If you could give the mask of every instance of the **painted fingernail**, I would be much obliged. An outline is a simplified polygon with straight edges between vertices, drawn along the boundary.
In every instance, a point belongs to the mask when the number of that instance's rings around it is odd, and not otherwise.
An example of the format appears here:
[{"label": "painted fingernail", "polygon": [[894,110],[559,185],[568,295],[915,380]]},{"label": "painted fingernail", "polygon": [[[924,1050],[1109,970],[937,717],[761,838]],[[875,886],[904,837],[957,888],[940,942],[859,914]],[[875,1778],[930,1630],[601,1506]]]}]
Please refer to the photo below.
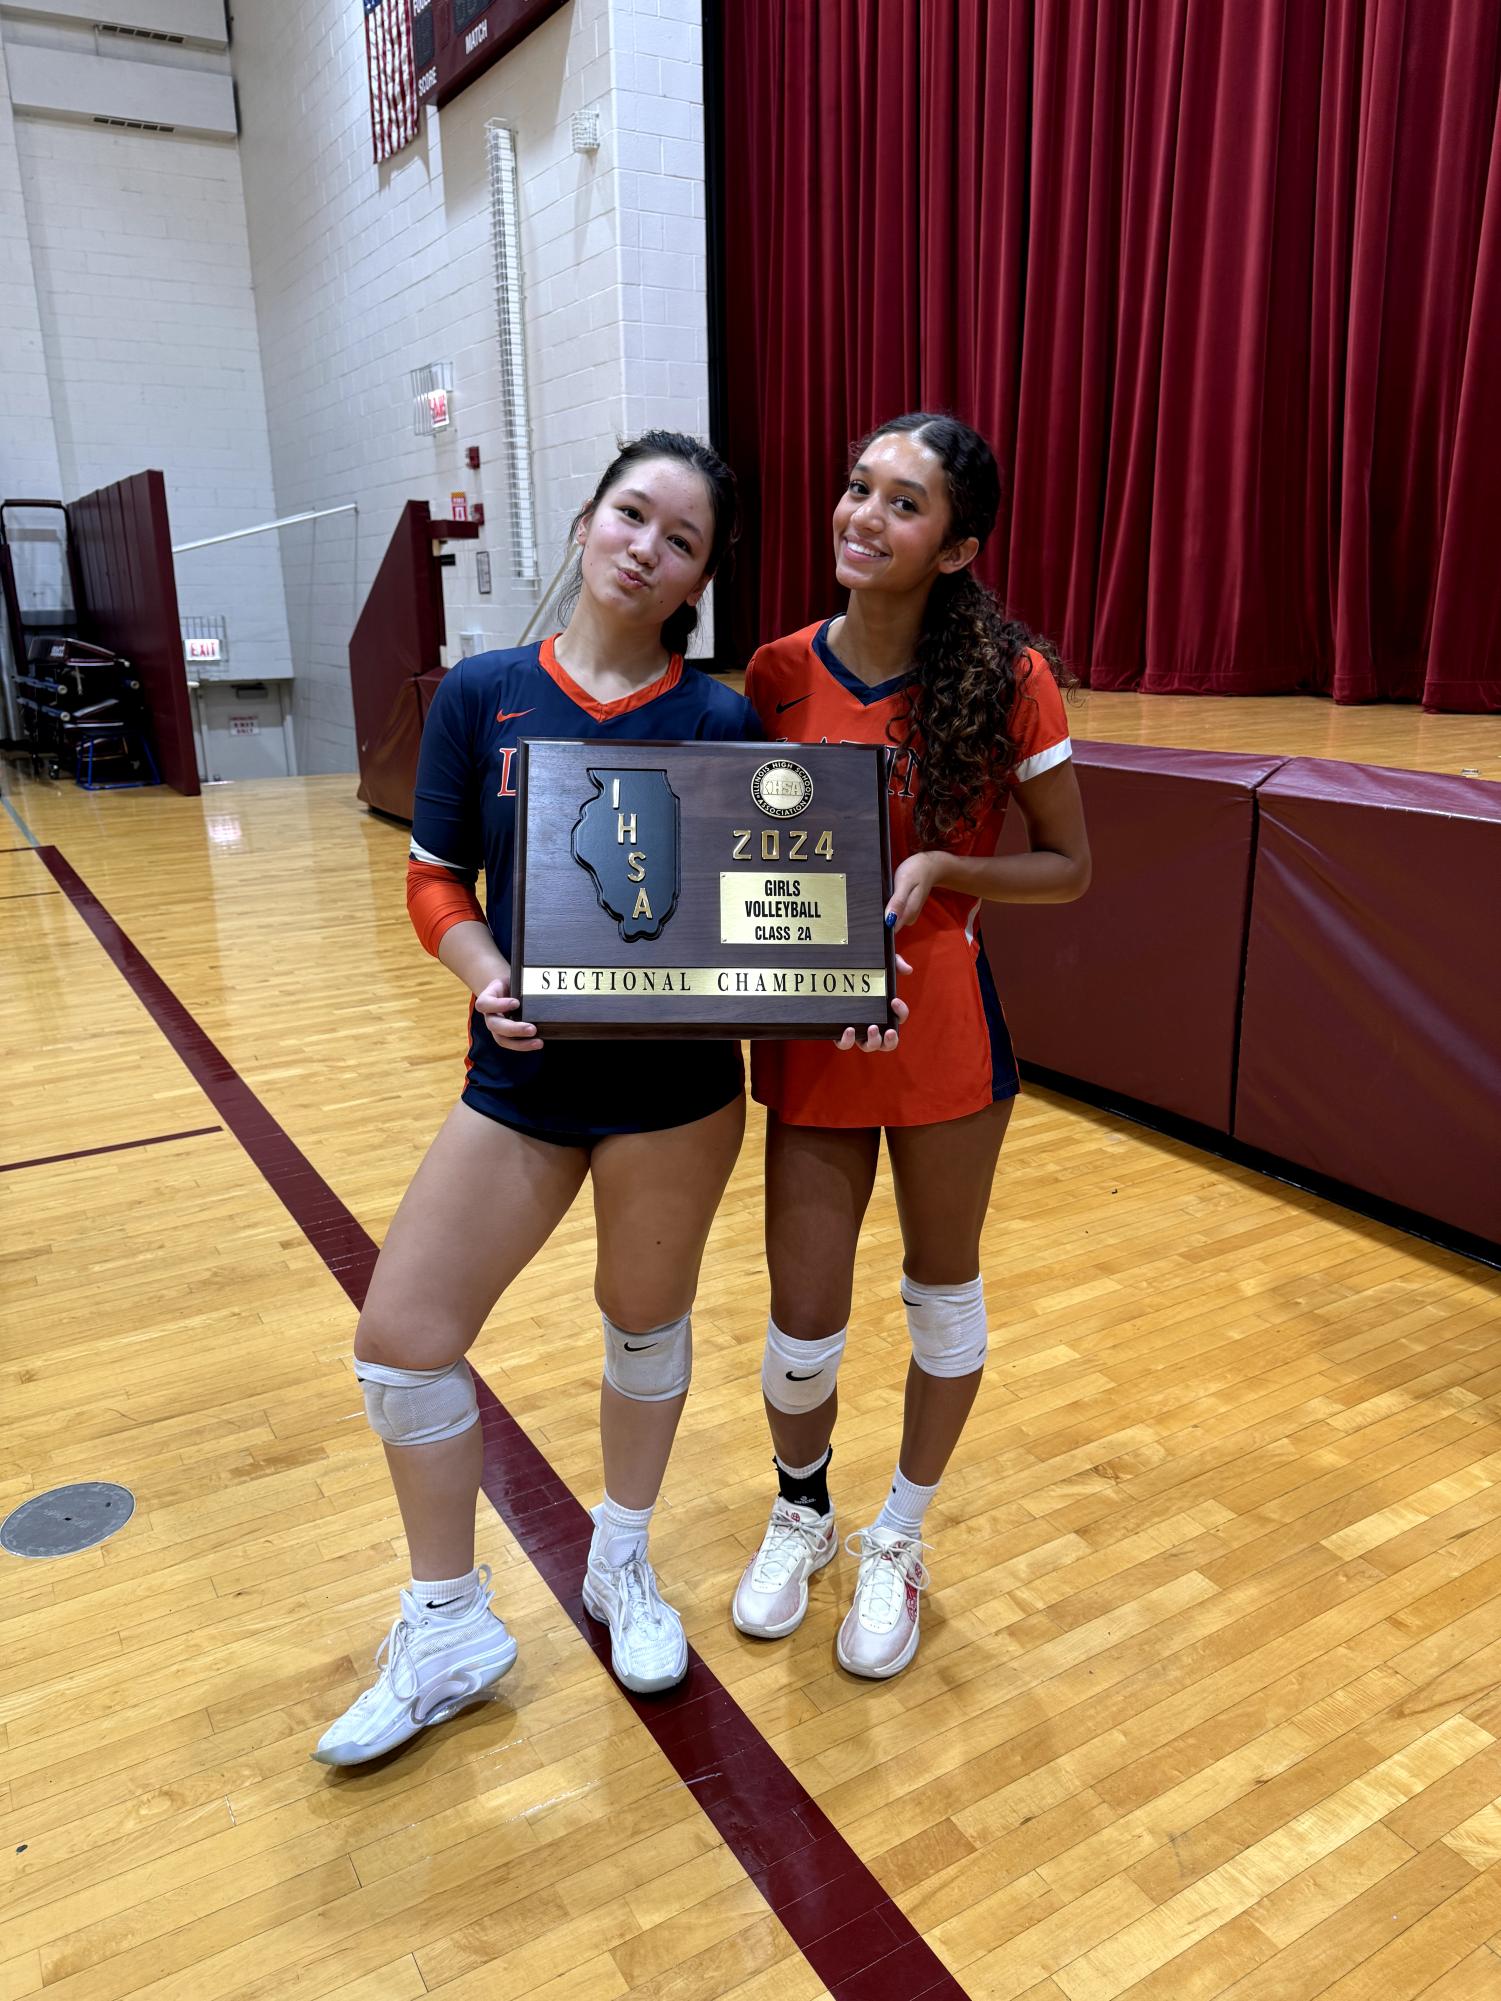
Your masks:
[{"label": "painted fingernail", "polygon": [[896,913],[888,911],[885,916],[885,924],[888,929],[894,929],[896,924]]}]

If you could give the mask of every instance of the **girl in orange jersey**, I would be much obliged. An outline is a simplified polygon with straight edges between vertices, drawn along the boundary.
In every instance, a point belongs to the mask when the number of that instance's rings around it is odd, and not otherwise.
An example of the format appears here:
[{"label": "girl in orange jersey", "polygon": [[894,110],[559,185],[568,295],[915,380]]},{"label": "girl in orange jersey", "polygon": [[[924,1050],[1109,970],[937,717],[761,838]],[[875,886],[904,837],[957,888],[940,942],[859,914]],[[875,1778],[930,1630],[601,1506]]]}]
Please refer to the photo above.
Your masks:
[{"label": "girl in orange jersey", "polygon": [[[768,1639],[792,1632],[806,1613],[809,1578],[838,1548],[827,1477],[857,1243],[885,1130],[904,1245],[901,1287],[912,1344],[900,1453],[891,1490],[876,1519],[849,1541],[861,1558],[853,1604],[838,1633],[836,1657],[849,1672],[884,1679],[906,1667],[918,1648],[924,1519],[978,1392],[988,1342],[978,1244],[1019,1075],[977,924],[980,902],[1068,902],[1088,888],[1090,860],[1053,647],[1006,617],[970,569],[996,520],[1001,486],[994,457],[979,434],[954,418],[915,412],[878,427],[861,445],[832,521],[837,580],[850,593],[847,612],[761,647],[748,668],[746,692],[771,739],[885,744],[894,877],[887,924],[902,927],[912,1028],[876,1063],[851,1065],[833,1043],[758,1043],[753,1050],[753,1093],[768,1109],[765,1216],[772,1305],[761,1374],[780,1490],[763,1540],[734,1594],[737,1628]],[[1025,819],[1031,852],[1003,857],[994,852],[1010,797]]]}]

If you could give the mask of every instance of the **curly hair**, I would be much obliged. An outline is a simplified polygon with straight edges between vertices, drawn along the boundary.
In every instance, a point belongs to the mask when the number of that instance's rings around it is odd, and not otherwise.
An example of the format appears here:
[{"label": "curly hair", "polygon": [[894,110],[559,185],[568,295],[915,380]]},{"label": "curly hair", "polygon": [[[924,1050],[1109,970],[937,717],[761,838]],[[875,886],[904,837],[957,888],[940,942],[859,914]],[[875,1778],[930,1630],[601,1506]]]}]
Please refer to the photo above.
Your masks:
[{"label": "curly hair", "polygon": [[[571,544],[580,526],[592,516],[607,492],[635,466],[656,459],[671,459],[699,475],[708,491],[713,517],[711,547],[702,572],[705,580],[712,578],[731,550],[739,535],[738,485],[733,471],[711,446],[687,434],[654,429],[629,442],[621,441],[617,455],[602,473],[592,497],[573,518],[568,532]],[[698,623],[697,607],[684,602],[661,626],[661,642],[669,654],[686,654],[687,644]],[[554,613],[561,625],[567,623],[582,590],[582,562],[576,557],[559,592]]]},{"label": "curly hair", "polygon": [[[893,739],[905,753],[921,745],[921,782],[914,802],[917,837],[925,847],[942,847],[958,830],[978,824],[997,790],[1007,783],[1016,764],[1016,747],[1008,728],[1024,654],[1038,653],[1062,687],[1073,681],[1052,643],[1009,616],[968,568],[936,577],[925,606],[905,711],[893,727],[903,733]],[[876,439],[895,433],[912,434],[935,454],[944,470],[950,514],[948,544],[974,537],[982,548],[994,526],[1001,498],[1000,473],[988,444],[974,429],[950,415],[915,411],[876,426],[852,451],[852,467]]]}]

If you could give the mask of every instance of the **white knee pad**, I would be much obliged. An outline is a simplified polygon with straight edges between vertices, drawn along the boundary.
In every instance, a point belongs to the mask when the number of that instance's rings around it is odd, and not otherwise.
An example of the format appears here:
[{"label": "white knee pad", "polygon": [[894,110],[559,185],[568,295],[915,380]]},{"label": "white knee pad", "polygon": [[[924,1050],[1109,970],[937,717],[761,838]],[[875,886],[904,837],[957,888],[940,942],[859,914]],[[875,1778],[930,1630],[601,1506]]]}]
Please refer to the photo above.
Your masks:
[{"label": "white knee pad", "polygon": [[956,1378],[972,1374],[983,1366],[987,1354],[988,1336],[982,1277],[955,1285],[922,1285],[904,1274],[901,1286],[914,1358],[921,1371],[937,1378]]},{"label": "white knee pad", "polygon": [[437,1371],[413,1371],[354,1359],[354,1372],[362,1387],[367,1417],[372,1429],[388,1444],[400,1446],[427,1445],[462,1434],[479,1420],[473,1376],[465,1359]]},{"label": "white knee pad", "polygon": [[788,1336],[769,1318],[762,1367],[762,1388],[767,1401],[776,1409],[789,1415],[811,1411],[821,1406],[832,1395],[847,1336],[847,1327],[819,1340],[805,1340]]},{"label": "white knee pad", "polygon": [[622,1395],[634,1401],[653,1402],[668,1400],[688,1390],[692,1371],[691,1313],[644,1333],[624,1331],[602,1314],[605,1349],[604,1374],[606,1382]]}]

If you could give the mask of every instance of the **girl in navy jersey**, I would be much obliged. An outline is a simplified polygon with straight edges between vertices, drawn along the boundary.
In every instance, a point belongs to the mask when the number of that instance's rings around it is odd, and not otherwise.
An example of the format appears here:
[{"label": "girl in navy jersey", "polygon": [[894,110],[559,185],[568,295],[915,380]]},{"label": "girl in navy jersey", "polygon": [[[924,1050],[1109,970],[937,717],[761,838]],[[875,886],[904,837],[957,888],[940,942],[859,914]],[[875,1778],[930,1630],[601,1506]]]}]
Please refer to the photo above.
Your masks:
[{"label": "girl in navy jersey", "polygon": [[[1000,476],[986,441],[955,418],[917,412],[878,427],[859,448],[832,522],[837,581],[850,593],[846,612],[764,645],[750,662],[745,689],[771,737],[886,745],[888,809],[895,876],[887,923],[903,926],[913,1030],[877,1064],[844,1061],[827,1042],[760,1043],[754,1048],[753,1093],[768,1109],[766,1193],[771,1309],[761,1376],[780,1486],[762,1544],[737,1586],[732,1615],[739,1630],[769,1639],[791,1633],[807,1611],[808,1581],[838,1550],[827,1471],[858,1240],[884,1130],[904,1248],[901,1291],[912,1348],[896,1477],[880,1513],[855,1538],[861,1561],[852,1605],[838,1633],[835,1656],[849,1672],[882,1679],[902,1671],[918,1648],[924,1519],[978,1392],[988,1339],[978,1248],[994,1175],[1019,1077],[977,922],[981,901],[1068,902],[1088,887],[1089,853],[1053,648],[1006,617],[970,571],[998,513]],[[1008,801],[1014,798],[1028,828],[1029,853],[995,853]]]},{"label": "girl in navy jersey", "polygon": [[[651,432],[620,452],[573,526],[580,560],[563,630],[539,645],[468,658],[443,680],[427,720],[420,752],[407,903],[422,941],[472,994],[468,1081],[393,1218],[358,1327],[354,1363],[371,1425],[384,1442],[414,1571],[381,1655],[379,1679],[326,1731],[314,1755],[337,1766],[376,1757],[472,1701],[511,1667],[517,1644],[491,1610],[490,1571],[475,1567],[473,1530],[483,1451],[473,1381],[465,1356],[498,1299],[562,1220],[586,1178],[592,1181],[597,1230],[596,1292],[606,1341],[600,1417],[605,1488],[586,1568],[584,1604],[611,1628],[613,1670],[625,1685],[643,1693],[672,1687],[687,1669],[682,1621],[661,1599],[647,1554],[647,1530],[686,1395],[691,1363],[690,1312],[707,1231],[740,1147],[744,1121],[742,1060],[735,1042],[632,1043],[628,1064],[610,1042],[543,1043],[509,991],[516,751],[524,736],[677,741],[761,736],[749,704],[681,659],[701,595],[736,533],[734,477],[709,447],[675,433]],[[483,868],[487,908],[473,894]]]}]

